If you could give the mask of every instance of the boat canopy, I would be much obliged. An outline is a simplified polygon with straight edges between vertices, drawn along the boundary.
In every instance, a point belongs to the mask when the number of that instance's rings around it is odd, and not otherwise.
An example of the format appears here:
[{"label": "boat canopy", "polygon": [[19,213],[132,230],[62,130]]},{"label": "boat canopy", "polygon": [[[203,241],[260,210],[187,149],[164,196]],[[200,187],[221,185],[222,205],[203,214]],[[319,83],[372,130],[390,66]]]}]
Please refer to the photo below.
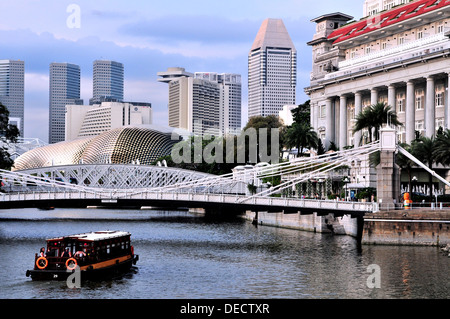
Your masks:
[{"label": "boat canopy", "polygon": [[79,234],[67,236],[48,239],[46,240],[49,241],[60,241],[66,239],[89,241],[96,241],[105,240],[122,237],[131,236],[131,234],[127,232],[121,231],[111,231],[108,230],[104,231],[99,231]]}]

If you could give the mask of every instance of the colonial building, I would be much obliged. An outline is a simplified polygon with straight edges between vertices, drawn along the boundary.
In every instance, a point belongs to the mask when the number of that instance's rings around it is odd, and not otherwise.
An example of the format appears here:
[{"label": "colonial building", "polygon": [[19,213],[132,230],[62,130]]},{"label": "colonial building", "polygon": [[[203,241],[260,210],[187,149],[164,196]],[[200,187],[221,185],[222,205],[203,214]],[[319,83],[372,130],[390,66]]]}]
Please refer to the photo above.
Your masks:
[{"label": "colonial building", "polygon": [[403,125],[398,130],[398,141],[410,143],[418,133],[430,137],[434,135],[439,128],[450,128],[450,101],[448,92],[450,68],[450,0],[418,0],[401,5],[355,22],[349,22],[353,17],[340,13],[327,14],[312,20],[317,26],[313,40],[308,43],[312,47],[313,63],[310,86],[304,89],[311,99],[311,122],[313,127],[324,140],[327,147],[332,141],[342,149],[346,146],[353,145],[357,146],[368,138],[368,132],[352,133],[356,116],[367,106],[384,101],[394,109]]}]

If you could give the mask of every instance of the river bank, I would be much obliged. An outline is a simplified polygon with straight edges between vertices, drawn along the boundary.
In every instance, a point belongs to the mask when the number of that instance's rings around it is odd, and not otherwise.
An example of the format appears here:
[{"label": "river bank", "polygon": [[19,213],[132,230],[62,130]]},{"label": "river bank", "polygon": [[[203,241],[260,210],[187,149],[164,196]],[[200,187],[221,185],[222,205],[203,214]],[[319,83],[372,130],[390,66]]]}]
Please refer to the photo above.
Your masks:
[{"label": "river bank", "polygon": [[[450,211],[444,210],[419,210],[401,211],[392,211],[380,212],[364,216],[364,225],[362,239],[362,244],[371,245],[402,245],[425,246],[435,246],[442,247],[450,244]],[[357,237],[357,221],[347,216],[339,217],[335,218],[332,213],[326,216],[319,216],[315,213],[310,215],[274,213],[258,212],[257,217],[255,213],[247,211],[243,218],[261,225],[295,229],[306,231],[325,233],[332,233],[336,235],[348,235],[353,237]]]}]

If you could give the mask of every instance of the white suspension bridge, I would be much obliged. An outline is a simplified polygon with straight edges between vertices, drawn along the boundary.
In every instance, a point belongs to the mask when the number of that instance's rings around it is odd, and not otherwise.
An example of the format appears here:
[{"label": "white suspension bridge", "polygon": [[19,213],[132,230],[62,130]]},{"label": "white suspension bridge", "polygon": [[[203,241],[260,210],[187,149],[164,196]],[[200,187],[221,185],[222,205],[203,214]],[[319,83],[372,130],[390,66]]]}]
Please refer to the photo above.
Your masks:
[{"label": "white suspension bridge", "polygon": [[[276,197],[275,195],[296,185],[345,166],[349,166],[351,162],[380,150],[380,143],[375,142],[357,148],[270,165],[256,166],[252,169],[219,176],[166,167],[133,165],[81,165],[57,167],[49,167],[17,172],[0,170],[2,182],[0,197],[0,209],[35,207],[75,207],[98,206],[145,206],[217,209],[230,212],[259,211],[310,214],[314,212],[321,214],[334,213],[336,217],[348,214],[354,217],[379,211],[379,203],[350,202],[344,201],[303,199],[292,197]],[[289,177],[277,186],[271,187],[254,194],[249,193],[248,181],[276,176]],[[398,145],[395,149],[405,155],[446,184],[450,186],[448,182],[419,161]]]}]

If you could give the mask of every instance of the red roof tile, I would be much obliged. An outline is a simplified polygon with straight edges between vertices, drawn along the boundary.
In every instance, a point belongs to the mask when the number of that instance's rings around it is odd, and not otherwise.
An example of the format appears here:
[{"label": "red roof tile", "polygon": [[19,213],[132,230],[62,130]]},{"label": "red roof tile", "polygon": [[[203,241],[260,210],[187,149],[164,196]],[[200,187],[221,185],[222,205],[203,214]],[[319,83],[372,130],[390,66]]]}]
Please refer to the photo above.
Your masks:
[{"label": "red roof tile", "polygon": [[350,24],[338,29],[329,35],[328,39],[334,40],[334,44],[368,33],[421,15],[441,8],[446,6],[450,6],[450,0],[422,0],[403,5],[375,16],[370,17],[364,20]]}]

